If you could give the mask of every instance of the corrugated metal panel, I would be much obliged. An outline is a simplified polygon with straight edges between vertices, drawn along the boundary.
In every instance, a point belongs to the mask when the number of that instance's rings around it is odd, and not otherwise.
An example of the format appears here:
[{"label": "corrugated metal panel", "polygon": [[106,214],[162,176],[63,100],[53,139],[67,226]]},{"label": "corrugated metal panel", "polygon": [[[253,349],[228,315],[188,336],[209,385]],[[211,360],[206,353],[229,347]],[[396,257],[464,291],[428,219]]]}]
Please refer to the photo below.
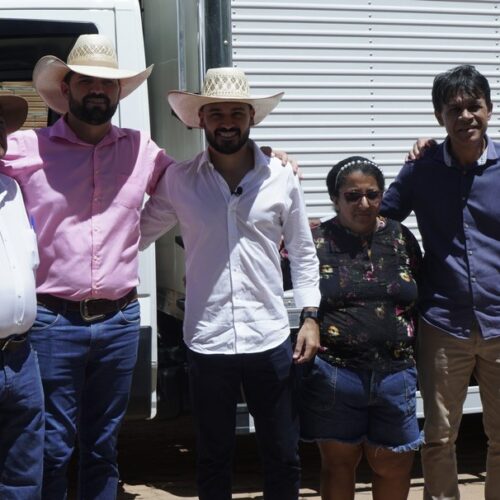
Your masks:
[{"label": "corrugated metal panel", "polygon": [[[405,155],[417,137],[428,136],[443,139],[444,131],[434,119],[431,98],[432,81],[436,74],[456,65],[466,63],[474,64],[490,80],[493,101],[498,98],[500,88],[499,33],[500,2],[484,0],[469,1],[399,0],[353,0],[349,1],[319,0],[310,3],[291,0],[232,0],[232,50],[233,64],[244,69],[249,76],[254,93],[263,95],[285,90],[285,97],[275,112],[252,132],[252,137],[261,143],[285,150],[298,158],[304,172],[303,184],[310,216],[319,217],[332,213],[324,181],[330,166],[348,155],[359,154],[369,157],[382,166],[388,182],[392,181],[402,165]],[[498,138],[500,129],[498,116],[494,116],[490,124],[489,135]],[[414,219],[407,219],[407,226],[416,228]]]}]

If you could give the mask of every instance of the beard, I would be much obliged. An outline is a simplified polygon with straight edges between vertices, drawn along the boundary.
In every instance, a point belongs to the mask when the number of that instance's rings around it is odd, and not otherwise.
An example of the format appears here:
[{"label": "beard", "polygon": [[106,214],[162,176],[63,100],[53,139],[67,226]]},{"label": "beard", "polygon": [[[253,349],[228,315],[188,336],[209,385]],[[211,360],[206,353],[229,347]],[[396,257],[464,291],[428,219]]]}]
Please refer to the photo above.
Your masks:
[{"label": "beard", "polygon": [[[246,144],[249,138],[250,128],[247,129],[243,132],[237,128],[226,129],[220,128],[221,129],[216,129],[214,134],[205,129],[205,134],[207,141],[211,147],[213,149],[219,153],[227,155],[230,155],[235,153],[242,149]],[[219,132],[237,132],[236,136],[227,139],[221,136]]]},{"label": "beard", "polygon": [[[118,102],[112,106],[110,100],[105,94],[92,94],[83,98],[81,103],[74,99],[70,93],[69,98],[69,109],[76,118],[85,123],[92,125],[101,125],[111,120],[117,109]],[[103,100],[105,105],[104,106],[97,106],[89,103],[90,100],[99,98]]]}]

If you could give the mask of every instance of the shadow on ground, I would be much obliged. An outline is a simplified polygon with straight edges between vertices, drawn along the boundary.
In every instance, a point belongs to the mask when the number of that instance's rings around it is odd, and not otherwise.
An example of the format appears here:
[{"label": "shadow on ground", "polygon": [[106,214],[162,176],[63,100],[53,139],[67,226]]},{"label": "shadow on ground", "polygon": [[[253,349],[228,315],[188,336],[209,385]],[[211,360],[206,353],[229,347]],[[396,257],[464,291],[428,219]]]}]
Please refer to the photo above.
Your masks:
[{"label": "shadow on ground", "polygon": [[[190,417],[182,417],[172,421],[162,421],[126,422],[123,427],[119,443],[119,460],[121,477],[126,484],[137,485],[153,485],[157,489],[162,490],[179,497],[195,497],[196,493],[194,482],[195,466],[195,445]],[[468,474],[471,481],[483,482],[486,451],[486,442],[482,429],[481,415],[469,415],[464,417],[457,447],[459,473]],[[248,499],[260,498],[254,495],[261,490],[260,465],[256,443],[253,435],[244,435],[237,438],[233,485],[234,493],[249,494]],[[302,487],[311,491],[311,497],[318,495],[320,459],[315,444],[301,444],[302,470]],[[358,470],[358,492],[369,491],[370,475],[369,469],[364,462]],[[419,457],[417,455],[412,473],[413,483],[423,483]],[[119,500],[134,500],[138,495],[121,490]],[[307,493],[301,497],[309,497]],[[242,500],[246,497],[238,496]]]}]

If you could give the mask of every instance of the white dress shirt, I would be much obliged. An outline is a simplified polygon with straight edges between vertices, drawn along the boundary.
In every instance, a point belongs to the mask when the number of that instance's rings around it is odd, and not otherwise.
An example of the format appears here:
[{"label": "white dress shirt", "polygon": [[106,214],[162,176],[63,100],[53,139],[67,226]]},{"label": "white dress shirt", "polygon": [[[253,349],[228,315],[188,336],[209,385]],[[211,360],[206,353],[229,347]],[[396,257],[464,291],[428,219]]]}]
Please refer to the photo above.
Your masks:
[{"label": "white dress shirt", "polygon": [[0,318],[0,338],[4,338],[14,334],[24,333],[31,327],[36,315],[35,270],[38,265],[38,256],[35,233],[31,227],[26,213],[20,188],[13,179],[0,174]]},{"label": "white dress shirt", "polygon": [[170,166],[144,209],[141,222],[141,249],[179,222],[186,253],[186,303],[184,325],[184,341],[189,348],[199,353],[216,354],[254,353],[270,349],[282,343],[290,334],[287,312],[283,302],[283,291],[279,249],[282,235],[289,255],[296,307],[317,307],[320,301],[319,282],[319,266],[299,183],[291,168],[282,166],[279,160],[266,157],[253,142],[255,165],[240,182],[238,189],[231,193],[227,183],[210,162],[207,150],[201,153],[192,160]]}]

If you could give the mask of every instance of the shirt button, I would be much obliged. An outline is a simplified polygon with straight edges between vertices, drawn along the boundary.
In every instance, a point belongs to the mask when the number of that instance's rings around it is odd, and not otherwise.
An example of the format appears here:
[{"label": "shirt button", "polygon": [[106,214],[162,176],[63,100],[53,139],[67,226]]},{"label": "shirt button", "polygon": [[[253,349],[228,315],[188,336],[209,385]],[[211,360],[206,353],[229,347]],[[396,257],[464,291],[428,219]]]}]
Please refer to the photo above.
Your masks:
[{"label": "shirt button", "polygon": [[471,280],[474,284],[476,282],[476,278],[474,277],[472,277]]},{"label": "shirt button", "polygon": [[469,227],[467,223],[464,223],[464,228],[467,229],[469,228],[467,227]]},{"label": "shirt button", "polygon": [[473,252],[470,250],[468,251],[468,255],[472,255]]}]

